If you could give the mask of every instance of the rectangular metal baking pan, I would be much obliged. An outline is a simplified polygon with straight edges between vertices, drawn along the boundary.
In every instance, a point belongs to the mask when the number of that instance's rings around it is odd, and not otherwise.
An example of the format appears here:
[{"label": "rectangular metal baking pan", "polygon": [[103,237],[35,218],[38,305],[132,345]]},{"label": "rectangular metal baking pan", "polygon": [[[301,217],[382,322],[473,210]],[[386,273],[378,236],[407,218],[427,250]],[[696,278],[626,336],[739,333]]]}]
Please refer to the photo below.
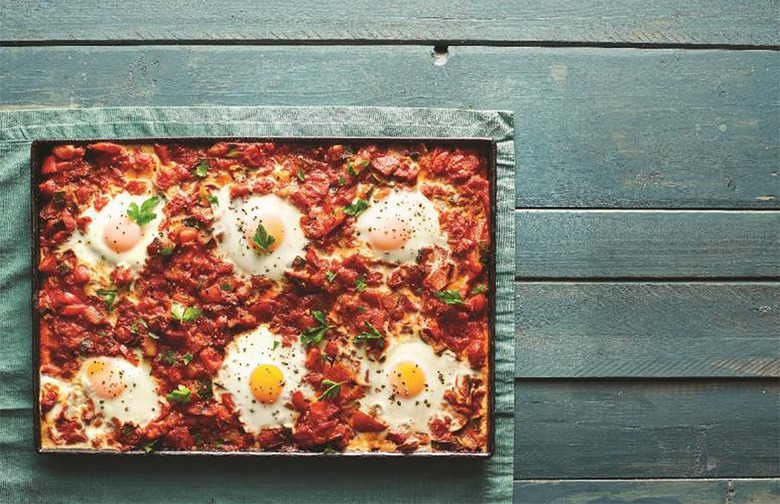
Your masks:
[{"label": "rectangular metal baking pan", "polygon": [[[32,278],[31,301],[32,325],[32,357],[34,447],[37,452],[44,454],[131,456],[214,456],[241,457],[254,456],[277,457],[363,457],[367,458],[408,457],[412,458],[433,457],[485,459],[493,456],[495,448],[495,353],[496,283],[496,253],[497,191],[496,142],[488,138],[382,137],[147,137],[143,138],[113,138],[37,139],[31,143],[31,256]],[[287,451],[154,451],[148,454],[142,450],[124,451],[113,450],[59,449],[41,448],[40,404],[40,362],[39,345],[40,333],[37,294],[40,287],[40,277],[38,266],[40,260],[38,215],[41,208],[39,188],[41,168],[44,160],[54,146],[64,144],[81,146],[103,141],[130,144],[172,143],[189,144],[208,144],[218,142],[272,142],[305,145],[337,144],[358,145],[366,144],[383,145],[416,145],[420,144],[471,147],[479,150],[487,159],[491,210],[489,229],[491,240],[488,269],[489,282],[488,309],[489,350],[488,416],[488,444],[486,452],[468,452],[446,451],[404,453],[375,451],[325,453],[321,452]]]}]

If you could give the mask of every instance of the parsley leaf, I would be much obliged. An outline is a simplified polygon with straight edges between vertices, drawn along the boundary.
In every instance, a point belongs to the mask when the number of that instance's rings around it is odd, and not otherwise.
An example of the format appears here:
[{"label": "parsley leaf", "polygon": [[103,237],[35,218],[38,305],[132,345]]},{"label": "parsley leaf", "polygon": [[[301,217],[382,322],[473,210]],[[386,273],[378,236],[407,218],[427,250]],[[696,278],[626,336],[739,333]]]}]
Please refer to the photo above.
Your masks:
[{"label": "parsley leaf", "polygon": [[172,254],[173,252],[173,248],[169,247],[164,247],[164,248],[160,250],[159,254],[162,256],[168,256]]},{"label": "parsley leaf", "polygon": [[211,205],[218,206],[219,206],[218,202],[218,198],[214,195],[212,194],[208,194],[206,197],[207,202]]},{"label": "parsley leaf", "polygon": [[471,290],[471,294],[474,295],[481,293],[485,291],[487,287],[485,284],[480,284]]},{"label": "parsley leaf", "polygon": [[321,325],[314,327],[308,327],[301,335],[301,342],[307,345],[316,344],[322,341],[327,330],[331,328],[327,323],[325,315],[322,311],[317,310],[312,312],[313,318]]},{"label": "parsley leaf", "polygon": [[304,172],[303,172],[302,168],[298,168],[297,174],[296,175],[298,179],[302,182],[305,181],[306,177]]},{"label": "parsley leaf", "polygon": [[187,365],[191,362],[193,358],[192,354],[188,353],[184,355],[183,356],[182,358],[184,365]]},{"label": "parsley leaf", "polygon": [[173,319],[178,321],[182,323],[190,323],[197,319],[202,314],[202,310],[196,307],[183,307],[177,303],[173,303],[171,307],[171,315]]},{"label": "parsley leaf", "polygon": [[261,222],[257,228],[253,237],[253,242],[260,247],[264,254],[270,253],[269,249],[275,241],[274,237],[269,234]]},{"label": "parsley leaf", "polygon": [[333,282],[333,281],[337,275],[337,273],[332,271],[327,271],[325,274],[326,277],[329,282]]},{"label": "parsley leaf", "polygon": [[361,332],[352,340],[357,343],[369,340],[384,340],[385,336],[378,331],[370,322],[366,321],[364,323],[368,331]]},{"label": "parsley leaf", "polygon": [[145,445],[144,446],[143,448],[146,453],[149,453],[155,450],[158,442],[158,440],[157,439]]},{"label": "parsley leaf", "polygon": [[177,388],[166,395],[166,398],[172,401],[177,402],[184,404],[189,403],[190,399],[191,392],[189,388],[180,384]]},{"label": "parsley leaf", "polygon": [[357,174],[351,162],[347,164],[347,172],[352,176],[357,176]]},{"label": "parsley leaf", "polygon": [[364,291],[367,285],[364,279],[360,277],[359,276],[356,280],[356,287],[358,291]]},{"label": "parsley leaf", "polygon": [[164,349],[162,356],[166,363],[166,364],[170,365],[174,365],[176,362],[176,357],[171,349],[167,349],[165,351]]},{"label": "parsley leaf", "polygon": [[325,390],[315,401],[316,402],[320,401],[325,398],[329,398],[332,399],[338,397],[340,390],[341,385],[346,382],[335,382],[327,379],[323,379],[321,384],[328,387]]},{"label": "parsley leaf", "polygon": [[127,213],[128,218],[136,222],[140,227],[152,221],[157,216],[152,210],[156,207],[160,200],[159,196],[153,196],[143,202],[140,208],[138,206],[135,202],[130,203]]},{"label": "parsley leaf", "polygon": [[208,163],[205,159],[201,159],[194,171],[196,176],[200,178],[204,178],[207,176],[209,169]]},{"label": "parsley leaf", "polygon": [[100,289],[95,292],[99,297],[103,298],[105,305],[106,311],[111,311],[117,295],[117,289]]},{"label": "parsley leaf", "polygon": [[343,208],[343,212],[347,215],[351,216],[356,217],[363,212],[368,208],[368,202],[362,199],[358,199],[353,203],[344,207]]},{"label": "parsley leaf", "polygon": [[461,304],[465,303],[461,298],[459,292],[456,290],[448,290],[442,291],[434,292],[434,296],[448,305]]},{"label": "parsley leaf", "polygon": [[343,186],[347,184],[347,182],[345,178],[340,176],[338,179],[338,186]]},{"label": "parsley leaf", "polygon": [[229,283],[225,282],[219,287],[223,290],[227,291],[231,291],[232,289],[231,285]]},{"label": "parsley leaf", "polygon": [[281,344],[280,341],[274,341],[272,348],[272,350],[276,350],[280,345]]},{"label": "parsley leaf", "polygon": [[365,159],[362,159],[357,163],[360,167],[364,168],[370,165],[371,164],[370,161]]}]

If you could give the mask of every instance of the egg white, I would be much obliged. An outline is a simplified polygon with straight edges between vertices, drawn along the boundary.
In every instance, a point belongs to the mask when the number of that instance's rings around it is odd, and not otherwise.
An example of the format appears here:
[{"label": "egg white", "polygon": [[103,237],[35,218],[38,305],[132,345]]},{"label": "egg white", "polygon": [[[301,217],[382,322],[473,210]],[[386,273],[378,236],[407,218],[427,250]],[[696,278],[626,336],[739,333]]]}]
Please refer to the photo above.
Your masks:
[{"label": "egg white", "polygon": [[[290,268],[296,256],[303,256],[307,240],[300,226],[301,212],[287,201],[275,195],[251,195],[245,198],[230,199],[230,188],[226,186],[221,189],[217,195],[218,205],[215,209],[214,234],[219,237],[218,250],[223,260],[234,263],[239,274],[246,276],[261,275],[277,281],[281,279],[285,270]],[[261,215],[274,215],[284,224],[284,238],[280,245],[267,255],[257,253],[252,245],[247,242],[244,229],[257,227]]]},{"label": "egg white", "polygon": [[161,200],[153,211],[156,215],[152,221],[142,226],[143,233],[142,238],[131,250],[119,253],[114,251],[105,243],[104,230],[110,220],[126,214],[131,203],[136,203],[140,208],[144,201],[153,196],[149,194],[137,196],[124,192],[115,196],[99,211],[92,206],[83,212],[81,216],[92,218],[84,234],[77,229],[64,245],[63,250],[71,249],[81,261],[97,269],[103,268],[107,264],[111,266],[123,266],[135,271],[142,269],[148,256],[147,248],[155,238],[160,236],[159,226],[163,218],[162,208],[165,203]]},{"label": "egg white", "polygon": [[[239,336],[226,347],[225,359],[214,380],[214,393],[216,398],[225,391],[230,392],[241,420],[248,432],[257,433],[264,428],[284,426],[291,428],[298,413],[287,406],[294,391],[301,389],[301,379],[305,373],[305,355],[300,345],[283,346],[279,343],[274,350],[274,342],[281,342],[281,338],[275,336],[266,327],[262,326]],[[284,384],[279,398],[273,404],[264,404],[254,398],[250,386],[250,377],[255,368],[260,365],[274,365],[283,373]]]},{"label": "egg white", "polygon": [[[444,399],[444,392],[455,387],[457,378],[474,374],[466,362],[460,362],[449,350],[437,356],[432,348],[416,336],[406,335],[394,341],[390,340],[384,363],[363,359],[367,370],[366,394],[360,401],[362,411],[373,411],[388,424],[390,430],[399,429],[406,429],[416,432],[429,432],[428,422],[432,417],[446,411],[448,404]],[[421,392],[414,397],[406,398],[395,394],[390,379],[390,374],[397,364],[406,361],[416,363],[425,376],[425,386]]]},{"label": "egg white", "polygon": [[[355,229],[359,239],[366,243],[376,257],[389,262],[412,263],[416,261],[419,252],[422,248],[437,246],[448,248],[447,234],[440,229],[438,212],[432,202],[418,191],[394,190],[387,197],[378,201],[372,199],[367,210],[358,216]],[[396,219],[406,224],[409,231],[408,239],[402,247],[392,250],[380,250],[372,246],[369,237],[371,230],[388,228],[387,219],[392,220]]]},{"label": "egg white", "polygon": [[[158,385],[156,381],[151,375],[151,368],[144,362],[137,366],[122,358],[112,357],[98,357],[85,360],[80,370],[81,384],[87,396],[91,398],[94,404],[95,411],[100,414],[108,421],[115,417],[122,422],[131,422],[141,427],[145,426],[159,415],[163,399],[158,393]],[[121,380],[125,385],[124,391],[114,398],[106,399],[96,396],[91,389],[87,374],[87,369],[91,361],[102,361],[110,364],[121,375]]]}]

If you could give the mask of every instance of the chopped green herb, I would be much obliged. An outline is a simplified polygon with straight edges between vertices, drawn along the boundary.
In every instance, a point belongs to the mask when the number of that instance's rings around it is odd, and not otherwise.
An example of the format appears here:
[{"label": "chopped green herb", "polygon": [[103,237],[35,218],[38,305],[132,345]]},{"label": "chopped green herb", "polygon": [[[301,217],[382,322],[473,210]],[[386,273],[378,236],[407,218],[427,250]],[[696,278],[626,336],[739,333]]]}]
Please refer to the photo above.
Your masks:
[{"label": "chopped green herb", "polygon": [[487,287],[486,286],[485,284],[481,284],[472,289],[471,294],[474,295],[478,294],[485,291]]},{"label": "chopped green herb", "polygon": [[184,404],[188,403],[190,400],[191,392],[189,388],[180,384],[177,388],[166,395],[166,398],[172,401],[177,402]]},{"label": "chopped green herb", "polygon": [[199,308],[195,307],[189,307],[185,308],[177,303],[173,303],[171,307],[171,315],[173,319],[183,323],[190,323],[197,319],[197,318],[201,316],[202,312]]},{"label": "chopped green herb", "polygon": [[345,178],[340,176],[338,179],[338,186],[343,186],[347,184],[347,182]]},{"label": "chopped green herb", "polygon": [[204,159],[202,159],[195,168],[194,172],[197,177],[201,178],[205,178],[208,174],[209,168],[208,162]]},{"label": "chopped green herb", "polygon": [[368,208],[368,202],[362,199],[358,199],[353,203],[344,207],[343,208],[343,212],[349,216],[356,217],[363,212]]},{"label": "chopped green herb", "polygon": [[366,308],[362,306],[359,306],[357,309],[358,313],[362,314],[366,312]]},{"label": "chopped green herb", "polygon": [[182,360],[184,365],[188,365],[192,360],[193,358],[192,354],[188,353],[183,355]]},{"label": "chopped green herb", "polygon": [[265,255],[266,254],[270,253],[270,248],[275,241],[274,237],[269,234],[261,222],[257,228],[253,237],[253,242],[258,245]]},{"label": "chopped green herb", "polygon": [[140,227],[152,221],[157,216],[152,210],[156,207],[160,200],[159,196],[153,196],[143,202],[140,208],[138,206],[135,202],[130,203],[127,215],[130,219],[136,222]]},{"label": "chopped green herb", "polygon": [[242,153],[241,150],[235,148],[231,148],[225,155],[226,158],[235,158],[239,157]]},{"label": "chopped green herb", "polygon": [[174,365],[175,364],[177,360],[175,355],[172,350],[168,349],[166,349],[165,351],[164,349],[162,356],[166,363],[166,364],[170,365]]},{"label": "chopped green herb", "polygon": [[321,383],[328,388],[314,401],[316,402],[320,401],[325,398],[333,399],[339,395],[341,385],[346,382],[335,382],[327,379],[323,379]]},{"label": "chopped green herb", "polygon": [[298,179],[302,182],[305,181],[306,177],[304,172],[303,172],[302,168],[298,168],[297,174],[296,175]]},{"label": "chopped green herb", "polygon": [[347,164],[347,172],[352,176],[357,176],[357,172],[355,171],[354,167],[351,162]]},{"label": "chopped green herb", "polygon": [[218,198],[214,195],[212,194],[210,194],[206,196],[206,199],[210,205],[219,206],[218,202]]},{"label": "chopped green herb", "polygon": [[274,341],[272,348],[272,350],[276,350],[280,345],[281,343],[278,341]]},{"label": "chopped green herb", "polygon": [[133,324],[130,329],[131,333],[133,334],[137,334],[138,330],[137,325],[135,324]]},{"label": "chopped green herb", "polygon": [[144,327],[148,327],[147,323],[142,319],[141,318],[137,318],[136,321],[137,324],[139,324]]},{"label": "chopped green herb", "polygon": [[117,295],[117,289],[100,289],[95,292],[99,297],[103,298],[105,305],[106,311],[111,311]]},{"label": "chopped green herb", "polygon": [[378,331],[370,322],[366,321],[365,320],[364,324],[367,330],[359,333],[353,340],[356,344],[357,343],[369,340],[384,340],[385,336]]},{"label": "chopped green herb", "polygon": [[370,161],[365,159],[361,159],[358,163],[359,166],[363,168],[367,167],[370,165]]},{"label": "chopped green herb", "polygon": [[313,318],[321,325],[314,327],[308,327],[301,335],[301,342],[307,345],[316,344],[322,341],[327,330],[331,328],[327,323],[325,315],[322,311],[317,310],[312,312]]},{"label": "chopped green herb", "polygon": [[456,290],[448,290],[442,291],[434,292],[434,296],[448,305],[461,304],[465,303],[461,298],[459,292]]},{"label": "chopped green herb", "polygon": [[221,288],[222,290],[231,291],[232,289],[231,285],[228,283],[223,283],[221,286]]},{"label": "chopped green herb", "polygon": [[364,291],[367,285],[364,279],[360,277],[359,276],[356,280],[356,287],[358,291]]},{"label": "chopped green herb", "polygon": [[155,440],[145,445],[144,446],[143,448],[146,453],[149,453],[155,450],[158,440]]},{"label": "chopped green herb", "polygon": [[173,253],[173,249],[171,247],[167,247],[167,246],[162,249],[159,252],[161,256],[168,256],[172,254]]},{"label": "chopped green herb", "polygon": [[332,271],[327,271],[325,274],[326,277],[329,282],[333,282],[333,281],[337,275],[337,273]]}]

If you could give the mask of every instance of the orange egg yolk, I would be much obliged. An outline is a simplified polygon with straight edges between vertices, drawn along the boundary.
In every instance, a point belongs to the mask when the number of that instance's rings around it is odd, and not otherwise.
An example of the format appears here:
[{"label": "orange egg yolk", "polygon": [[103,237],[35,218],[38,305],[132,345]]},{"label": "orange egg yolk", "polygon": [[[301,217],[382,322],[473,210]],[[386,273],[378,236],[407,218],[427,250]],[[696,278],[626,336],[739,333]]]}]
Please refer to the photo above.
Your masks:
[{"label": "orange egg yolk", "polygon": [[395,394],[406,399],[417,396],[424,389],[426,380],[423,371],[416,363],[405,361],[397,364],[390,372],[390,383],[393,388]]},{"label": "orange egg yolk", "polygon": [[[256,249],[262,252],[272,252],[278,248],[283,241],[285,233],[283,222],[276,216],[272,215],[268,215],[260,218],[256,226],[248,225],[245,230],[245,237],[248,243]],[[260,225],[262,225],[267,235],[273,238],[273,242],[266,248],[261,247],[254,239]]]},{"label": "orange egg yolk", "polygon": [[89,387],[95,396],[101,399],[112,399],[117,397],[125,391],[126,385],[123,379],[122,372],[116,369],[114,365],[107,361],[93,360],[88,366],[86,370],[86,377]]},{"label": "orange egg yolk", "polygon": [[141,241],[143,233],[141,227],[124,215],[120,215],[113,218],[109,219],[104,229],[104,240],[107,246],[116,253],[121,253],[126,252],[133,248]]},{"label": "orange egg yolk", "polygon": [[276,366],[269,364],[264,364],[256,367],[251,374],[249,384],[251,392],[255,399],[264,404],[271,404],[277,401],[282,391],[284,384],[284,377],[282,372]]},{"label": "orange egg yolk", "polygon": [[410,230],[407,224],[396,217],[388,217],[382,220],[382,227],[373,228],[369,230],[369,239],[374,248],[384,251],[396,250],[404,246],[408,240],[411,234]]}]

